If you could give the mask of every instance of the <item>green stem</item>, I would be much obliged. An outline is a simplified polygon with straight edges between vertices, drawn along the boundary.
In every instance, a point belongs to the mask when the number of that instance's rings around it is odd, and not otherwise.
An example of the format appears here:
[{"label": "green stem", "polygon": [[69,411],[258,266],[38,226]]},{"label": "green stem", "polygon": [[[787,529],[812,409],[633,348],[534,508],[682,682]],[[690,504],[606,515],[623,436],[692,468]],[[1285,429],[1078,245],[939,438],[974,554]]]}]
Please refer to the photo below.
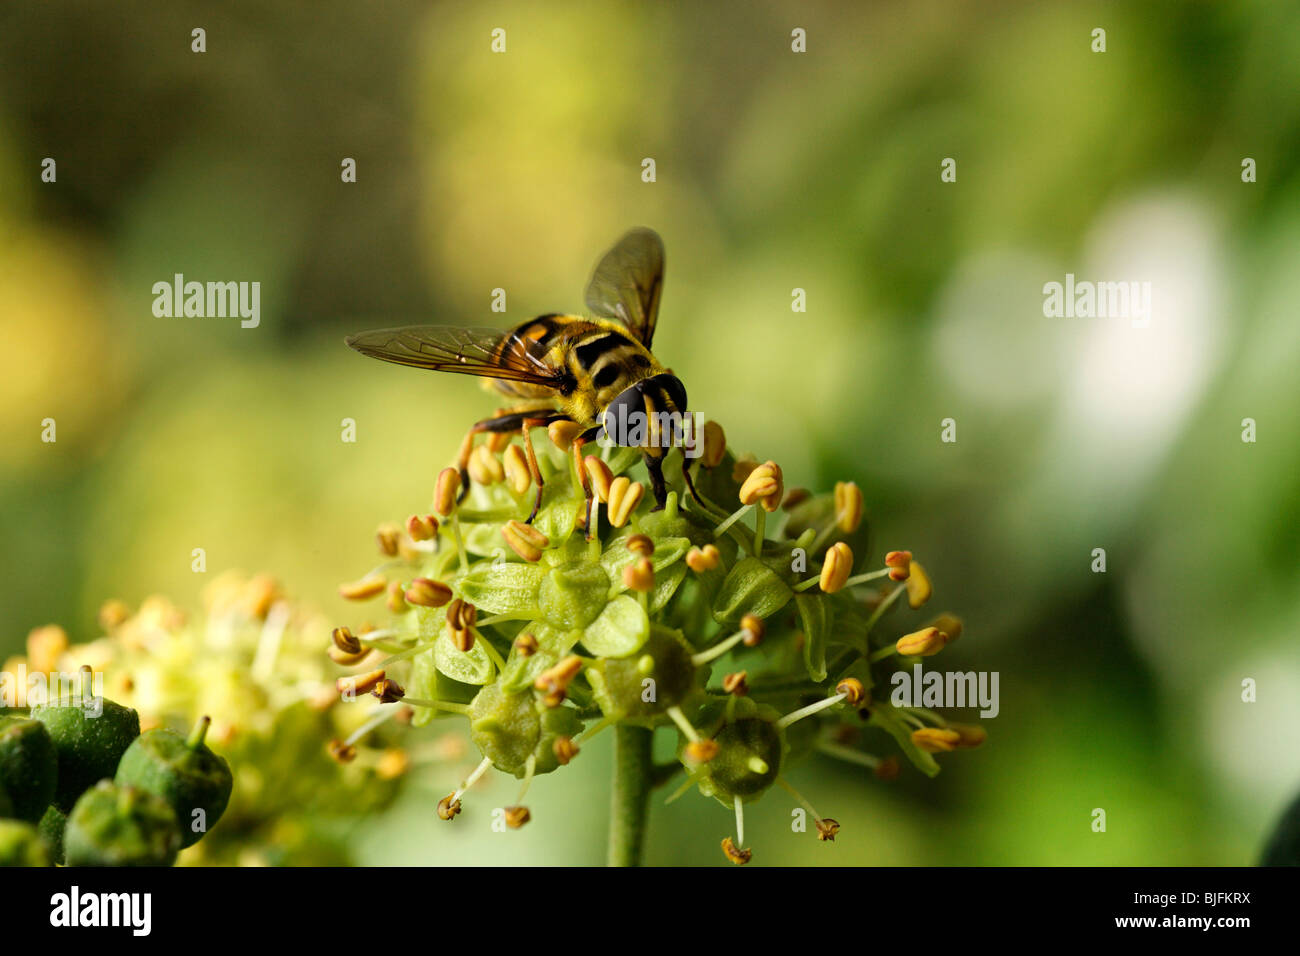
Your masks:
[{"label": "green stem", "polygon": [[651,730],[620,723],[616,728],[615,776],[613,790],[608,855],[609,866],[627,867],[640,865],[648,812],[648,804],[651,787],[653,734]]}]

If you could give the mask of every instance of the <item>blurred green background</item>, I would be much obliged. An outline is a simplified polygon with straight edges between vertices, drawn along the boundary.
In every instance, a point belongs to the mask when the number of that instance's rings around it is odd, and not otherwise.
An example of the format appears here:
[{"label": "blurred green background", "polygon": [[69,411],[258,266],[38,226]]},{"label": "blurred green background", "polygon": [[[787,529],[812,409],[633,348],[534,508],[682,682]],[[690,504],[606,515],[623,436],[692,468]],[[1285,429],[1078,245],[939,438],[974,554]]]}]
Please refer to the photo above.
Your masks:
[{"label": "blurred green background", "polygon": [[[694,407],[724,423],[733,447],[781,462],[790,485],[861,484],[880,546],[913,549],[936,579],[936,607],[961,613],[968,630],[940,666],[1001,672],[1001,710],[983,750],[949,756],[933,782],[908,769],[894,786],[825,759],[800,764],[791,779],[844,829],[833,846],[789,832],[790,800],[774,792],[748,815],[757,864],[1245,864],[1254,861],[1270,823],[1300,784],[1300,328],[1294,309],[1300,283],[1300,6],[1274,3],[415,3],[10,2],[0,7],[0,526],[4,546],[0,658],[19,650],[29,628],[54,621],[89,640],[103,598],[198,600],[191,549],[205,548],[209,569],[271,570],[297,595],[350,622],[334,587],[372,564],[374,526],[424,507],[466,424],[494,406],[470,381],[366,362],[341,344],[350,330],[401,323],[500,324],[582,306],[582,289],[597,255],[635,223],[661,231],[670,262],[656,351],[687,383]],[[447,827],[431,811],[453,775],[429,771],[388,814],[358,822],[351,841],[369,863],[582,863],[602,860],[611,745],[607,734],[566,771],[538,780],[529,797],[537,823],[516,834],[491,833],[484,802]],[[1044,319],[1042,285],[1065,276],[1153,282],[1154,318],[1146,330],[1117,319]],[[260,281],[262,326],[243,330],[236,319],[156,319],[151,286],[180,272],[192,279]],[[696,794],[653,811],[648,863],[718,863],[731,815]],[[790,52],[792,28],[807,30],[807,54]],[[39,181],[44,157],[57,160],[57,184]],[[339,181],[344,157],[357,159],[358,182]],[[207,53],[190,52],[192,28],[207,30]],[[940,182],[942,158],[957,159],[957,182]],[[495,287],[507,289],[507,315],[490,312]],[[1242,158],[1258,162],[1258,183],[1241,182]],[[494,27],[507,29],[507,53],[490,52]],[[1092,548],[1107,549],[1107,573],[1092,573]],[[57,444],[39,439],[44,418],[57,419]],[[793,288],[807,290],[807,313],[791,313]],[[939,442],[946,417],[957,420],[957,443]],[[1258,442],[1240,440],[1245,417],[1258,421]],[[1107,30],[1107,52],[1091,52],[1093,28]],[[342,419],[357,421],[357,442],[340,441]],[[508,800],[515,783],[501,778],[487,793]],[[1241,702],[1242,679],[1257,681],[1257,702]],[[1107,810],[1107,833],[1091,832],[1095,807]],[[657,182],[641,181],[642,158],[656,160]]]}]

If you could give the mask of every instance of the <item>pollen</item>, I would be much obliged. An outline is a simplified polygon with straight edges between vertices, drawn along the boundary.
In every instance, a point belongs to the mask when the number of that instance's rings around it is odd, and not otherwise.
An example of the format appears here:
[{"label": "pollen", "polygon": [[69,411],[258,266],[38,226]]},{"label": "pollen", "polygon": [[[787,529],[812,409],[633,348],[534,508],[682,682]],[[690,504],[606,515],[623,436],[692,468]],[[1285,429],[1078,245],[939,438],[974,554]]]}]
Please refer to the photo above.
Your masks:
[{"label": "pollen", "polygon": [[614,477],[611,470],[607,464],[596,456],[588,455],[583,460],[584,467],[591,482],[594,494],[603,503],[608,502],[611,488]]},{"label": "pollen", "polygon": [[691,547],[685,558],[687,565],[692,571],[698,574],[717,568],[721,560],[721,554],[717,547],[710,543],[700,547]]},{"label": "pollen", "polygon": [[547,428],[548,436],[553,444],[562,451],[569,451],[575,439],[585,430],[583,426],[575,422],[567,420],[560,420],[551,423]]},{"label": "pollen", "polygon": [[889,578],[897,582],[906,581],[909,575],[912,554],[908,551],[889,551],[885,557],[886,567],[890,569]]},{"label": "pollen", "polygon": [[467,470],[472,481],[487,486],[494,485],[503,481],[505,477],[503,465],[488,445],[480,445],[475,448],[467,465]]},{"label": "pollen", "polygon": [[398,556],[401,530],[395,523],[385,523],[376,530],[376,543],[381,554],[390,557]]},{"label": "pollen", "polygon": [[653,565],[649,558],[644,557],[623,569],[622,576],[623,583],[631,590],[641,593],[648,593],[654,589],[655,578]]},{"label": "pollen", "polygon": [[644,496],[644,486],[639,482],[631,482],[624,476],[619,476],[612,481],[609,489],[607,511],[610,524],[617,529],[623,527]]}]

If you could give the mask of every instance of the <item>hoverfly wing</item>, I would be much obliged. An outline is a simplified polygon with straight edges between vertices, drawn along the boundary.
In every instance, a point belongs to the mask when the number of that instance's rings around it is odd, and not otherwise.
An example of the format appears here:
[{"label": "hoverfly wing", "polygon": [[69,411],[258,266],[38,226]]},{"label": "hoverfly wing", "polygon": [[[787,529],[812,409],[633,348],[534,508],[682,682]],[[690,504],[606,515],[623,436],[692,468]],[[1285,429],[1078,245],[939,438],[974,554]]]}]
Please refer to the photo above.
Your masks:
[{"label": "hoverfly wing", "polygon": [[568,381],[568,371],[550,364],[538,343],[517,334],[512,330],[442,326],[415,326],[369,331],[350,336],[345,340],[348,346],[365,355],[394,363],[413,367],[529,383],[559,389]]},{"label": "hoverfly wing", "polygon": [[622,321],[648,350],[654,334],[664,275],[664,246],[657,233],[645,226],[628,231],[600,260],[586,291],[586,305],[596,314]]}]

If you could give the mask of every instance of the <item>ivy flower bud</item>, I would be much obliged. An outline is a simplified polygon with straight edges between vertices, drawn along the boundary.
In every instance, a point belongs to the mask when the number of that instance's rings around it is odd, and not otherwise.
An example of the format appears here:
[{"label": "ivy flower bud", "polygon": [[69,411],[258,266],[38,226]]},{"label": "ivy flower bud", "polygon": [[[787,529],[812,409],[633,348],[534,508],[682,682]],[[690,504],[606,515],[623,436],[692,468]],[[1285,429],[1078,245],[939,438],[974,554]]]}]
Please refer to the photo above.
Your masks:
[{"label": "ivy flower bud", "polygon": [[521,557],[530,562],[540,561],[543,550],[550,545],[549,538],[534,527],[512,518],[501,528],[501,533],[507,544]]},{"label": "ivy flower bud", "polygon": [[596,456],[588,455],[583,460],[584,468],[590,480],[594,494],[599,501],[603,503],[608,502],[611,487],[614,477],[611,470],[607,464]]},{"label": "ivy flower bud", "polygon": [[932,586],[929,578],[921,564],[916,561],[910,561],[910,574],[906,581],[909,607],[917,609],[924,605],[929,599],[932,593]]},{"label": "ivy flower bud", "polygon": [[525,454],[517,445],[509,445],[505,450],[503,458],[503,470],[506,484],[515,495],[522,495],[531,487],[532,479]]},{"label": "ivy flower bud", "polygon": [[931,626],[906,635],[896,641],[896,648],[899,655],[928,657],[937,654],[946,644],[943,633],[936,627]]},{"label": "ivy flower bud", "polygon": [[721,561],[721,553],[715,545],[708,543],[703,548],[697,547],[691,547],[686,556],[685,560],[689,569],[698,574],[717,568]]},{"label": "ivy flower bud", "polygon": [[820,577],[819,584],[822,591],[826,593],[834,593],[843,588],[851,574],[853,565],[853,554],[848,545],[843,542],[836,542],[826,553]]},{"label": "ivy flower bud", "polygon": [[721,425],[713,421],[707,421],[703,426],[703,452],[701,458],[701,463],[703,467],[711,469],[718,466],[726,455],[726,442],[725,433]]},{"label": "ivy flower bud", "polygon": [[566,420],[559,420],[551,423],[547,428],[548,435],[552,443],[562,451],[569,451],[575,439],[585,430],[583,426],[575,422]]},{"label": "ivy flower bud", "polygon": [[447,604],[452,598],[452,591],[446,584],[426,577],[417,577],[412,580],[405,593],[405,599],[408,603],[424,607],[441,607]]},{"label": "ivy flower bud", "polygon": [[912,742],[921,750],[928,753],[934,753],[949,752],[957,748],[961,742],[961,736],[956,730],[934,727],[925,727],[913,731],[911,735]]},{"label": "ivy flower bud", "polygon": [[462,808],[461,802],[457,797],[456,793],[454,792],[444,797],[438,802],[436,810],[438,817],[445,821],[450,821],[461,812]]},{"label": "ivy flower bud", "polygon": [[339,588],[340,595],[347,600],[360,601],[370,599],[384,592],[387,586],[387,579],[381,575],[370,575],[357,581],[343,584]]},{"label": "ivy flower bud", "polygon": [[863,498],[860,488],[853,482],[837,482],[834,491],[834,502],[837,528],[844,533],[851,533],[857,529],[861,522],[863,511]]},{"label": "ivy flower bud", "polygon": [[644,557],[623,569],[622,576],[623,583],[630,589],[642,593],[648,593],[653,590],[655,582],[654,570],[653,565],[649,558]]},{"label": "ivy flower bud", "polygon": [[890,569],[889,578],[897,582],[901,582],[908,579],[912,556],[910,551],[889,551],[885,557],[885,565]]},{"label": "ivy flower bud", "polygon": [[631,482],[624,476],[618,476],[611,483],[608,495],[607,511],[610,524],[617,529],[623,527],[627,522],[644,495],[644,486],[639,482]]},{"label": "ivy flower bud", "polygon": [[418,542],[432,539],[437,536],[439,529],[439,523],[437,518],[431,514],[421,516],[412,514],[406,521],[406,530],[411,539]]},{"label": "ivy flower bud", "polygon": [[455,468],[444,468],[439,474],[435,485],[433,510],[439,515],[445,518],[453,512],[460,487],[461,481],[459,473]]},{"label": "ivy flower bud", "polygon": [[737,848],[729,836],[723,839],[721,844],[724,854],[731,863],[738,865],[743,865],[748,863],[752,858],[752,851],[748,849],[741,849]]},{"label": "ivy flower bud", "polygon": [[399,548],[400,529],[397,525],[390,523],[385,523],[376,530],[376,543],[381,554],[390,557],[397,556]]}]

